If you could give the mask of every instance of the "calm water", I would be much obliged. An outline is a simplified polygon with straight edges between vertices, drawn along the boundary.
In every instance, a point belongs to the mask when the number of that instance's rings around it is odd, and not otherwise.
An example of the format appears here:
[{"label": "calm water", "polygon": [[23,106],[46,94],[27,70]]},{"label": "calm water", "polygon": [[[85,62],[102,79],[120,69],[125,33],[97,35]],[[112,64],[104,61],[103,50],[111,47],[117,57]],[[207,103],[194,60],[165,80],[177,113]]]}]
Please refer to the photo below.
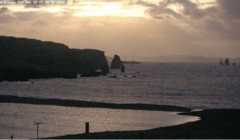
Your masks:
[{"label": "calm water", "polygon": [[113,109],[80,108],[63,107],[55,106],[28,105],[22,104],[15,104],[5,103],[0,105],[0,111],[1,112],[0,119],[0,138],[7,138],[9,139],[12,134],[16,139],[27,138],[36,138],[36,125],[32,125],[36,121],[41,121],[44,123],[39,126],[39,137],[45,137],[56,136],[70,134],[76,134],[85,132],[85,122],[89,122],[90,126],[90,132],[95,132],[125,130],[144,130],[158,127],[163,126],[175,125],[198,120],[200,118],[190,116],[178,115],[174,112],[148,111],[127,110]]},{"label": "calm water", "polygon": [[[195,109],[218,108],[240,108],[240,65],[232,66],[221,66],[217,64],[210,64],[170,63],[166,63],[166,65],[161,65],[157,63],[144,63],[140,65],[125,65],[126,77],[118,71],[111,71],[111,75],[117,74],[118,78],[99,77],[72,79],[46,79],[34,80],[34,85],[29,82],[4,82],[0,83],[0,94],[5,95],[27,96],[39,98],[56,98],[105,102],[118,103],[141,103],[171,105],[187,107]],[[101,109],[71,108],[67,107],[13,104],[0,104],[0,138],[9,138],[11,134],[19,138],[34,138],[36,135],[36,127],[31,124],[36,121],[42,121],[45,123],[40,126],[41,131],[40,136],[44,137],[51,136],[80,133],[84,132],[84,122],[90,121],[90,132],[113,130],[143,130],[163,126],[179,124],[198,119],[196,117],[180,116],[175,113],[147,111],[121,110]],[[137,77],[130,77],[133,75]]]},{"label": "calm water", "polygon": [[[179,63],[166,63],[166,65],[161,65],[157,63],[146,63],[139,65],[126,65],[126,75],[129,76],[134,75],[139,76],[134,78],[122,76],[119,71],[112,71],[113,74],[118,74],[118,78],[98,77],[90,78],[68,79],[51,79],[33,80],[36,84],[31,84],[28,82],[0,83],[0,94],[37,97],[40,98],[54,98],[69,99],[93,101],[120,103],[143,103],[156,104],[175,105],[197,109],[214,108],[240,108],[240,65],[232,66],[221,66],[217,64],[211,64],[205,63],[201,64]],[[140,74],[135,72],[140,71]]]}]

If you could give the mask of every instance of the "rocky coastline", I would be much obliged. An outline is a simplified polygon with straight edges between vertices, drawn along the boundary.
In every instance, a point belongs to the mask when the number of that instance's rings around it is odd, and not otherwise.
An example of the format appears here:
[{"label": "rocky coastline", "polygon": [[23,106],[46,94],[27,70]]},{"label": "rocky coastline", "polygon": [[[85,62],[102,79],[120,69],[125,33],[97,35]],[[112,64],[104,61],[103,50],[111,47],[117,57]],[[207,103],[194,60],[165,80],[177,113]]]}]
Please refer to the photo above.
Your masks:
[{"label": "rocky coastline", "polygon": [[95,70],[101,69],[103,76],[109,72],[109,67],[105,56],[103,51],[90,49],[82,49],[84,50],[76,49],[71,49],[67,46],[63,44],[46,41],[42,41],[34,39],[20,38],[12,37],[0,36],[0,81],[28,81],[29,79],[50,78],[76,78],[78,74],[89,76],[96,76]]}]

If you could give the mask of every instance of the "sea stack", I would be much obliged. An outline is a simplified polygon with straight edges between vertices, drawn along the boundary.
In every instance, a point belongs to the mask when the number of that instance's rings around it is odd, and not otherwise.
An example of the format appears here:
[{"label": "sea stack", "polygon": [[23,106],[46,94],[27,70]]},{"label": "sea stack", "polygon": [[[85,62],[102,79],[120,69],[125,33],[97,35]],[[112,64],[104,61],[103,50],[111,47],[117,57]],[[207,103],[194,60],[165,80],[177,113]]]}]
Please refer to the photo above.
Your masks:
[{"label": "sea stack", "polygon": [[118,55],[114,55],[114,58],[111,63],[111,69],[121,69],[122,65],[123,65],[121,60],[119,56]]},{"label": "sea stack", "polygon": [[124,65],[122,65],[121,70],[121,72],[125,72],[125,68]]},{"label": "sea stack", "polygon": [[229,65],[229,62],[228,57],[225,61],[225,65]]},{"label": "sea stack", "polygon": [[220,61],[220,65],[223,65],[223,61],[221,59]]}]

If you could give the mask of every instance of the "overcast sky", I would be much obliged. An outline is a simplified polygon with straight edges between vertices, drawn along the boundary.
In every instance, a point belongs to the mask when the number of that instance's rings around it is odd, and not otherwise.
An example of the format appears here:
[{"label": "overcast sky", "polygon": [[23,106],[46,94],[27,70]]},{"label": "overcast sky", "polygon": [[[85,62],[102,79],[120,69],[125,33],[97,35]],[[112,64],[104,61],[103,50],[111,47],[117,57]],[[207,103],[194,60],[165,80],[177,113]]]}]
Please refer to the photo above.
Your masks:
[{"label": "overcast sky", "polygon": [[209,56],[217,57],[221,56],[226,57],[240,57],[240,0],[147,0],[76,0],[75,4],[70,4],[63,6],[46,6],[0,5],[0,35],[21,37],[34,38],[42,40],[58,42],[66,44],[71,48],[80,48],[78,49],[90,48],[104,50],[106,55],[111,56],[118,54],[126,59],[134,59],[138,56],[151,56],[174,55],[186,55]]}]

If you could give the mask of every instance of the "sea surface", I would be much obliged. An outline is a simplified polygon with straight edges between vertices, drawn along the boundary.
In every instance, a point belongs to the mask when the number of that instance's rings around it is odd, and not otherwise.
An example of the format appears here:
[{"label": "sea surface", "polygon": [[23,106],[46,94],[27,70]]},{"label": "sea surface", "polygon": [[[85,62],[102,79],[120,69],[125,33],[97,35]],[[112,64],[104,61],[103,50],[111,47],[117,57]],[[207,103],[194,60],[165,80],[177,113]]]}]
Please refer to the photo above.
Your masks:
[{"label": "sea surface", "polygon": [[[223,108],[236,109],[240,109],[240,65],[232,66],[221,66],[217,63],[143,63],[139,65],[129,64],[125,65],[126,73],[120,73],[120,70],[111,70],[111,73],[107,76],[93,77],[89,78],[67,79],[58,78],[54,79],[31,79],[31,82],[9,82],[5,81],[0,84],[0,95],[13,95],[26,97],[45,98],[68,99],[91,101],[114,103],[142,103],[164,105],[173,105],[196,109]],[[195,117],[177,115],[176,112],[165,112],[147,111],[125,110],[104,109],[90,108],[78,108],[21,104],[4,103],[0,105],[0,138],[10,138],[10,135],[14,135],[17,138],[32,138],[36,137],[36,126],[33,125],[34,121],[43,121],[44,125],[40,125],[40,136],[44,137],[70,134],[83,133],[85,122],[90,122],[90,132],[125,130],[144,130],[164,126],[174,125],[199,120]],[[108,78],[113,75],[117,75],[117,78]]]},{"label": "sea surface", "polygon": [[41,79],[37,80],[33,79],[34,85],[29,82],[4,82],[0,83],[0,95],[12,95],[33,97],[40,98],[47,98],[68,99],[92,101],[112,103],[143,103],[165,105],[176,105],[195,109],[218,108],[240,108],[240,64],[235,66],[220,66],[217,62],[216,64],[212,63],[143,63],[139,65],[133,64],[125,65],[126,73],[121,75],[120,70],[111,70],[110,75],[117,75],[117,78],[108,78],[108,76],[86,78],[86,77],[75,79]]}]

